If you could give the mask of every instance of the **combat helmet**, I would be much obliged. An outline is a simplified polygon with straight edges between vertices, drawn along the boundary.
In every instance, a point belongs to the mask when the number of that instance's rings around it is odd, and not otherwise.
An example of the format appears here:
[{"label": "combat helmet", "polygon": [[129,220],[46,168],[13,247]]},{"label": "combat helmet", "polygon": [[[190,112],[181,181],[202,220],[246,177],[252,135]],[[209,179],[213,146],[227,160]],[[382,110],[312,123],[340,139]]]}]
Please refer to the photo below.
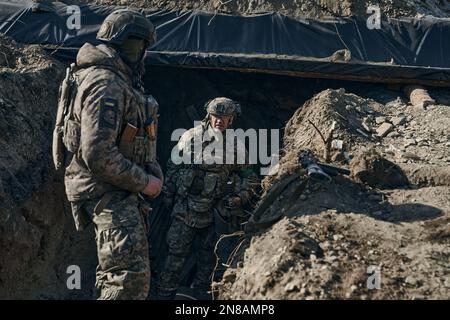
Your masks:
[{"label": "combat helmet", "polygon": [[118,9],[107,16],[100,28],[97,34],[96,38],[101,41],[119,46],[129,37],[133,37],[145,40],[149,46],[153,45],[156,41],[156,33],[154,25],[142,13],[128,9]]},{"label": "combat helmet", "polygon": [[219,97],[209,101],[206,105],[205,108],[208,114],[218,115],[233,116],[236,118],[241,114],[241,109],[240,104],[228,98],[224,97]]}]

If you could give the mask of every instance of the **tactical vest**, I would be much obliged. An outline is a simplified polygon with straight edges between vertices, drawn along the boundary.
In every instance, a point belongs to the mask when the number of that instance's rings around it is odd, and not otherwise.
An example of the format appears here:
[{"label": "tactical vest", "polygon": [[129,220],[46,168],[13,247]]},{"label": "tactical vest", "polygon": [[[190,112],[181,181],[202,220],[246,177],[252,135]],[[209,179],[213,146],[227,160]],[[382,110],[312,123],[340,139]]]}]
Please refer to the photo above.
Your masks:
[{"label": "tactical vest", "polygon": [[[53,142],[52,149],[54,165],[56,170],[67,166],[70,162],[73,155],[79,152],[81,133],[81,125],[78,120],[73,116],[75,99],[80,81],[76,72],[82,70],[73,63],[66,71],[66,75],[59,89],[59,96],[57,116],[55,126],[53,133]],[[138,109],[140,123],[136,126],[129,123],[125,124],[120,135],[120,139],[118,144],[120,152],[127,158],[133,162],[143,166],[150,165],[156,162],[156,145],[158,118],[158,104],[152,96],[148,95],[141,103],[145,104],[145,112],[149,117],[144,114]],[[114,69],[104,66],[99,66],[99,68],[107,69],[117,74]]]},{"label": "tactical vest", "polygon": [[[192,164],[184,166],[177,174],[176,190],[178,198],[184,199],[184,201],[188,211],[192,212],[210,214],[212,209],[217,203],[219,199],[223,198],[225,189],[230,171],[230,166],[225,164]],[[203,142],[202,149],[203,150],[209,142]],[[205,124],[201,134],[205,131],[208,124]]]}]

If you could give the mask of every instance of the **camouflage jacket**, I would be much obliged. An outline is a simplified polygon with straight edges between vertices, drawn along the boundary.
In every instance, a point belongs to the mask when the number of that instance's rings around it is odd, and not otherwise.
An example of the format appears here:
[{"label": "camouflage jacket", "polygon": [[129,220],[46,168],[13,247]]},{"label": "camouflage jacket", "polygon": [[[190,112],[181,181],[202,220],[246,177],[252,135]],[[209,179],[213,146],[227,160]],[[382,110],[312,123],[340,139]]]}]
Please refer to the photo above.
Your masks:
[{"label": "camouflage jacket", "polygon": [[[73,111],[72,120],[68,122],[65,138],[67,143],[77,145],[74,154],[66,168],[65,177],[66,191],[69,201],[74,201],[99,198],[108,191],[123,190],[137,193],[144,189],[148,181],[148,173],[162,177],[161,171],[156,160],[156,138],[152,138],[146,133],[145,124],[149,122],[157,123],[158,103],[150,96],[145,96],[142,87],[133,84],[133,72],[122,60],[115,50],[105,45],[94,46],[88,43],[79,50],[77,58],[77,66],[79,70],[74,74],[77,82],[77,91],[73,101]],[[127,126],[137,131],[122,149],[121,143]]]},{"label": "camouflage jacket", "polygon": [[[173,207],[172,214],[182,219],[189,225],[201,228],[212,222],[213,214],[212,210],[225,195],[230,175],[237,174],[241,179],[240,189],[235,191],[235,196],[239,196],[243,205],[254,196],[254,190],[258,182],[258,178],[249,164],[245,146],[238,146],[238,143],[234,142],[231,150],[233,158],[232,164],[227,164],[226,157],[226,152],[231,152],[228,148],[224,151],[227,142],[225,138],[220,138],[207,121],[193,128],[183,134],[173,151],[167,165],[166,180],[163,190],[163,196],[166,203],[170,203]],[[239,152],[244,153],[244,164],[238,164],[236,158]],[[210,153],[213,142],[216,142],[215,152]]]}]

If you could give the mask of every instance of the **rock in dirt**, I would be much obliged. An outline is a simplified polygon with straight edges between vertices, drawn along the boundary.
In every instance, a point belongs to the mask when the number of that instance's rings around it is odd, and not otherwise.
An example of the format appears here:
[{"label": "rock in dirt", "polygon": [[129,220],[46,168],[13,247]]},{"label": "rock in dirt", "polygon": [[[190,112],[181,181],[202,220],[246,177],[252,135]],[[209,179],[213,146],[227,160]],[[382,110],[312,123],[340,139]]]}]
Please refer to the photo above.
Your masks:
[{"label": "rock in dirt", "polygon": [[404,124],[406,122],[406,118],[402,116],[398,117],[394,117],[391,119],[391,123],[395,126],[399,126]]},{"label": "rock in dirt", "polygon": [[394,127],[393,124],[389,123],[383,123],[383,124],[379,126],[376,130],[376,132],[379,137],[384,137],[393,130]]}]

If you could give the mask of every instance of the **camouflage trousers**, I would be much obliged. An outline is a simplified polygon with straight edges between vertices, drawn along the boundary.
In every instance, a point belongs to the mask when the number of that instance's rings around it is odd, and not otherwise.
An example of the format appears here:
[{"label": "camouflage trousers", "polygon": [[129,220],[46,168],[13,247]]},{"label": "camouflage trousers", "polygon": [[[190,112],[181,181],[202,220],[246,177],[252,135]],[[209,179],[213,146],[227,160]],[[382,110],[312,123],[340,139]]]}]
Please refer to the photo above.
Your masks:
[{"label": "camouflage trousers", "polygon": [[188,226],[184,221],[177,217],[175,217],[172,222],[167,235],[168,253],[163,270],[161,274],[158,290],[158,294],[160,298],[173,298],[179,286],[180,278],[186,259],[192,252],[192,247],[195,237],[198,237],[200,244],[199,250],[196,253],[196,273],[191,287],[205,292],[210,288],[212,272],[214,267],[214,252],[215,236],[214,225],[212,224],[203,228],[199,228]]},{"label": "camouflage trousers", "polygon": [[93,214],[92,220],[95,227],[98,261],[96,272],[96,280],[97,298],[101,300],[108,299],[147,299],[150,281],[149,249],[144,219],[139,210],[137,195],[126,192],[115,192],[101,212],[93,212],[100,201],[88,201],[84,206],[87,211]]}]

